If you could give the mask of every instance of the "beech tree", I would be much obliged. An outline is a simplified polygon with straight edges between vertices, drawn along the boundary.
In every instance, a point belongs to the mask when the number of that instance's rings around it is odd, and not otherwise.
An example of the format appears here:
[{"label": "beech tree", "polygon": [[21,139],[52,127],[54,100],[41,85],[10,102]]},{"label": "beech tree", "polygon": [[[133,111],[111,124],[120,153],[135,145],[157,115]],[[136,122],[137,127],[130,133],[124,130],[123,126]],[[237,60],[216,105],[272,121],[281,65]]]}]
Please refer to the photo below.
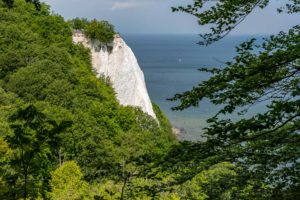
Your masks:
[{"label": "beech tree", "polygon": [[[201,156],[213,151],[209,156],[217,155],[220,160],[225,159],[243,166],[252,177],[261,180],[272,187],[271,199],[296,199],[300,197],[300,158],[300,102],[299,98],[300,92],[300,26],[298,25],[288,30],[264,39],[263,43],[258,43],[255,38],[245,42],[237,47],[237,55],[232,61],[226,62],[225,67],[209,67],[201,68],[200,72],[207,72],[212,74],[211,78],[194,87],[189,91],[177,94],[169,100],[179,101],[179,105],[172,109],[177,110],[183,110],[190,107],[198,107],[200,102],[205,98],[209,99],[211,103],[223,106],[216,115],[208,119],[209,126],[205,130],[204,134],[207,138],[205,145],[206,149],[198,148],[205,152]],[[195,16],[201,26],[210,25],[210,32],[200,35],[203,39],[198,44],[203,45],[209,45],[225,37],[255,9],[263,9],[272,1],[266,0],[259,0],[239,1],[225,0],[215,1],[211,6],[207,5],[209,1],[205,0],[195,0],[193,4],[174,8],[173,11],[181,11]],[[296,15],[300,10],[300,0],[289,0],[285,6],[278,8],[279,13],[283,12]],[[246,118],[243,114],[253,109],[253,105],[263,102],[267,104],[266,111],[258,113],[254,117]],[[227,115],[239,112],[240,120],[234,121],[229,117],[224,119]],[[190,156],[192,160],[202,152],[197,152],[198,155]]]},{"label": "beech tree", "polygon": [[58,135],[60,133],[70,126],[71,122],[63,122],[58,124],[53,120],[49,119],[46,115],[41,112],[33,105],[26,106],[28,107],[18,109],[10,118],[10,127],[14,131],[6,136],[6,140],[10,148],[14,151],[13,155],[14,155],[10,162],[10,166],[14,171],[15,182],[13,180],[11,187],[16,188],[14,194],[18,199],[18,195],[22,195],[24,199],[36,196],[40,189],[42,196],[44,187],[47,187],[48,183],[48,179],[51,171],[54,167],[56,158],[56,153],[60,143],[60,139]]},{"label": "beech tree", "polygon": [[88,197],[88,183],[83,180],[83,173],[82,173],[80,168],[75,161],[67,161],[61,166],[53,172],[52,177],[52,179],[50,183],[52,190],[51,194],[50,192],[51,199],[56,200],[64,200],[85,199],[92,199],[92,197]]}]

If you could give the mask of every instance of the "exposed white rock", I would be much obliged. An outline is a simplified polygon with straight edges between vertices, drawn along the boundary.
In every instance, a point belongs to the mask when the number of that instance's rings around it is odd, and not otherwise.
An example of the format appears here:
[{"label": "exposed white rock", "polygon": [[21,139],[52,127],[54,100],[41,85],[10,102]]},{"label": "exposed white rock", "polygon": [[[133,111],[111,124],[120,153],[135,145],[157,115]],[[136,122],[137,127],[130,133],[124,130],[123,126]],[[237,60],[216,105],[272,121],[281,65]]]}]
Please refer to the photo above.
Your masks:
[{"label": "exposed white rock", "polygon": [[83,33],[79,32],[75,32],[73,35],[73,39],[74,43],[81,43],[87,48],[91,49],[92,60],[92,64],[95,71],[98,77],[103,75],[110,78],[113,87],[116,93],[117,98],[121,104],[127,106],[127,105],[140,107],[143,111],[147,113],[156,119],[156,118],[147,90],[145,82],[144,75],[141,69],[138,64],[137,60],[134,54],[124,41],[119,35],[116,35],[113,44],[113,49],[109,53],[106,47],[102,47],[98,41],[93,41],[86,37]]}]

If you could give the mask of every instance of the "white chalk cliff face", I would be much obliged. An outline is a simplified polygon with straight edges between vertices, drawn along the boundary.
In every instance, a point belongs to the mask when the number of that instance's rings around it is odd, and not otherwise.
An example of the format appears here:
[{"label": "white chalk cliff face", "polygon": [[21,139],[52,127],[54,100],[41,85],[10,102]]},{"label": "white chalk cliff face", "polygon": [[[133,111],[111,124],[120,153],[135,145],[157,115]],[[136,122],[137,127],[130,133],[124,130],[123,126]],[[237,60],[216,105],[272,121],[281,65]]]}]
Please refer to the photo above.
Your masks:
[{"label": "white chalk cliff face", "polygon": [[145,82],[144,75],[138,64],[136,57],[132,51],[123,40],[123,39],[116,34],[113,44],[113,48],[111,52],[108,52],[106,47],[100,48],[100,43],[97,41],[93,41],[87,38],[83,33],[78,32],[73,34],[73,39],[74,43],[81,43],[87,48],[91,49],[92,61],[92,65],[98,77],[102,76],[109,77],[113,87],[116,93],[117,98],[121,104],[127,106],[127,105],[140,107],[143,111],[156,119],[149,96],[147,91]]}]

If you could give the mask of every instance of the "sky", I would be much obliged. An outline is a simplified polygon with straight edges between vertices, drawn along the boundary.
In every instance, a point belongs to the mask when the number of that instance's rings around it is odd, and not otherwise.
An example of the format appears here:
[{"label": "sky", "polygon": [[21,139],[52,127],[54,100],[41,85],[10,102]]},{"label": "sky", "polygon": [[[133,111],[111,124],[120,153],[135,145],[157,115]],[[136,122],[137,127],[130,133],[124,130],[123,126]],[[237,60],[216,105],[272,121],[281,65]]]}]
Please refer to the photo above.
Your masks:
[{"label": "sky", "polygon": [[[113,24],[118,32],[122,34],[194,34],[206,32],[207,28],[199,26],[195,17],[189,15],[184,13],[171,13],[171,6],[187,5],[189,3],[193,2],[193,0],[42,0],[51,6],[51,8],[54,12],[61,15],[67,19],[71,19],[77,17],[82,17],[90,19],[106,20]],[[275,34],[282,30],[287,30],[294,25],[299,24],[300,18],[299,14],[290,15],[277,13],[276,8],[282,6],[288,0],[270,0],[272,2],[265,10],[257,9],[241,24],[230,34],[235,35],[262,35]]]}]

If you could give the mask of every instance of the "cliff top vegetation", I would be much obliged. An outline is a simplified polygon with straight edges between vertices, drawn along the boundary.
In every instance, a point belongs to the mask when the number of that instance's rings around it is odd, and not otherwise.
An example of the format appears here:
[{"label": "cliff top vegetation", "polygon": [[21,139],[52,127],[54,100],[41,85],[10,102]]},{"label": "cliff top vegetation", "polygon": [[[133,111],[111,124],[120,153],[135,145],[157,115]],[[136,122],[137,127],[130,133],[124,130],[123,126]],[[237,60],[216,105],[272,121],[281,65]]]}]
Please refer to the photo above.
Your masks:
[{"label": "cliff top vegetation", "polygon": [[69,22],[74,30],[79,30],[85,33],[85,35],[92,39],[95,39],[99,41],[103,44],[109,44],[113,41],[115,33],[114,26],[109,23],[110,22],[104,21],[99,21],[95,19],[88,21],[87,19],[83,18],[76,18],[74,19],[69,21]]}]

